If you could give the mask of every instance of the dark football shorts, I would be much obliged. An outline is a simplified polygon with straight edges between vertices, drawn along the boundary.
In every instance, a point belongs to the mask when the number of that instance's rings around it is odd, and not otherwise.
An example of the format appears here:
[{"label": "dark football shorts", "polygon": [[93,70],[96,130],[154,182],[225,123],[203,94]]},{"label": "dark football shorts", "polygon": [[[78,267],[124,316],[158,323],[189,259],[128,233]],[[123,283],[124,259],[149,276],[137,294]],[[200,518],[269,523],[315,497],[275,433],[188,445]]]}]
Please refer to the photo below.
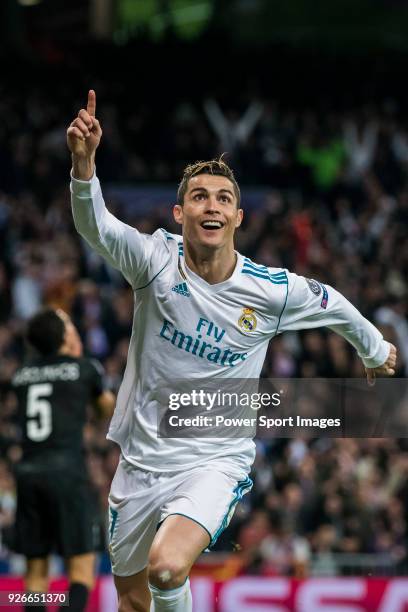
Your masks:
[{"label": "dark football shorts", "polygon": [[26,469],[23,465],[17,472],[17,509],[15,531],[15,550],[30,559],[45,557],[54,552],[66,558],[94,551],[99,548],[100,533],[90,486],[83,472],[64,470],[56,470]]}]

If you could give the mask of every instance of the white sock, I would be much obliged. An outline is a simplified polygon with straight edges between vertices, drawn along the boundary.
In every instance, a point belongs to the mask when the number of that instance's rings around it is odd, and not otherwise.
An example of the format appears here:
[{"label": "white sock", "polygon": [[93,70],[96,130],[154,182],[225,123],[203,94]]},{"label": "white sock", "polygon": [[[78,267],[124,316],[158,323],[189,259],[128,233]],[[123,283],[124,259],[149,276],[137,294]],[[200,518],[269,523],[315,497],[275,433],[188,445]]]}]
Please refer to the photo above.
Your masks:
[{"label": "white sock", "polygon": [[189,578],[188,577],[183,585],[174,589],[160,589],[154,586],[149,583],[149,587],[152,597],[150,612],[192,612],[192,594],[191,594]]}]

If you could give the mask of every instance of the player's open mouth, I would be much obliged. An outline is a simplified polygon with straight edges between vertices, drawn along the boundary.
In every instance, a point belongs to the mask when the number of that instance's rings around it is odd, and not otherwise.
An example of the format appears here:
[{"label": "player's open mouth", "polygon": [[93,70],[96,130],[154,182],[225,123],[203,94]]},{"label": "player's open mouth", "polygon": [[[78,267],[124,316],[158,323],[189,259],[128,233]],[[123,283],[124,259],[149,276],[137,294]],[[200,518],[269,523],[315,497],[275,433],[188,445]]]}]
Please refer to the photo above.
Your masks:
[{"label": "player's open mouth", "polygon": [[221,229],[224,225],[221,221],[215,220],[208,220],[201,222],[201,226],[203,229],[210,230],[214,230]]}]

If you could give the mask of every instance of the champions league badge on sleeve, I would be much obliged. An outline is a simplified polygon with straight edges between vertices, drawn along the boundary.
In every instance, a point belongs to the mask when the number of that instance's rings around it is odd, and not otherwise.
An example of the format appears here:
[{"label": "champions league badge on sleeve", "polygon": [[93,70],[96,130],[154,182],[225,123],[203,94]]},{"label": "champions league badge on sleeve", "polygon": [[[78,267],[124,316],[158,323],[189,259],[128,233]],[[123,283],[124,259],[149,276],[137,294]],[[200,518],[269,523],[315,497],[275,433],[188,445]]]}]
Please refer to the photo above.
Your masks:
[{"label": "champions league badge on sleeve", "polygon": [[310,289],[316,296],[320,295],[321,291],[321,287],[319,283],[315,280],[313,279],[305,278],[306,281]]},{"label": "champions league badge on sleeve", "polygon": [[323,295],[321,303],[321,307],[324,309],[326,309],[328,301],[328,293],[326,287],[323,285],[322,284],[323,290]]},{"label": "champions league badge on sleeve", "polygon": [[320,304],[321,308],[325,309],[327,308],[328,298],[328,293],[326,287],[315,280],[313,279],[305,278],[310,290],[311,290],[314,295],[319,296],[323,290],[323,292],[322,299]]},{"label": "champions league badge on sleeve", "polygon": [[243,313],[238,320],[238,324],[241,330],[248,332],[255,331],[257,324],[257,320],[254,314],[254,309],[247,307],[243,307]]}]

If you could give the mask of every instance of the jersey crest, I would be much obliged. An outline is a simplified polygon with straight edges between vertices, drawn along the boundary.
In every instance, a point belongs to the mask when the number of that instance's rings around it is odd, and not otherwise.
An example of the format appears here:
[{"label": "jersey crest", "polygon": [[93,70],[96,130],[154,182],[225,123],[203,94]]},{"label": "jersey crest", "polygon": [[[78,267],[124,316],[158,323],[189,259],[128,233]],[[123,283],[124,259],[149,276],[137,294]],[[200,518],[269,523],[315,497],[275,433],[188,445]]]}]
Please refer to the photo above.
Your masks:
[{"label": "jersey crest", "polygon": [[255,330],[257,326],[257,320],[253,309],[249,307],[243,307],[243,314],[239,317],[238,322],[239,327],[244,331],[251,332]]}]

